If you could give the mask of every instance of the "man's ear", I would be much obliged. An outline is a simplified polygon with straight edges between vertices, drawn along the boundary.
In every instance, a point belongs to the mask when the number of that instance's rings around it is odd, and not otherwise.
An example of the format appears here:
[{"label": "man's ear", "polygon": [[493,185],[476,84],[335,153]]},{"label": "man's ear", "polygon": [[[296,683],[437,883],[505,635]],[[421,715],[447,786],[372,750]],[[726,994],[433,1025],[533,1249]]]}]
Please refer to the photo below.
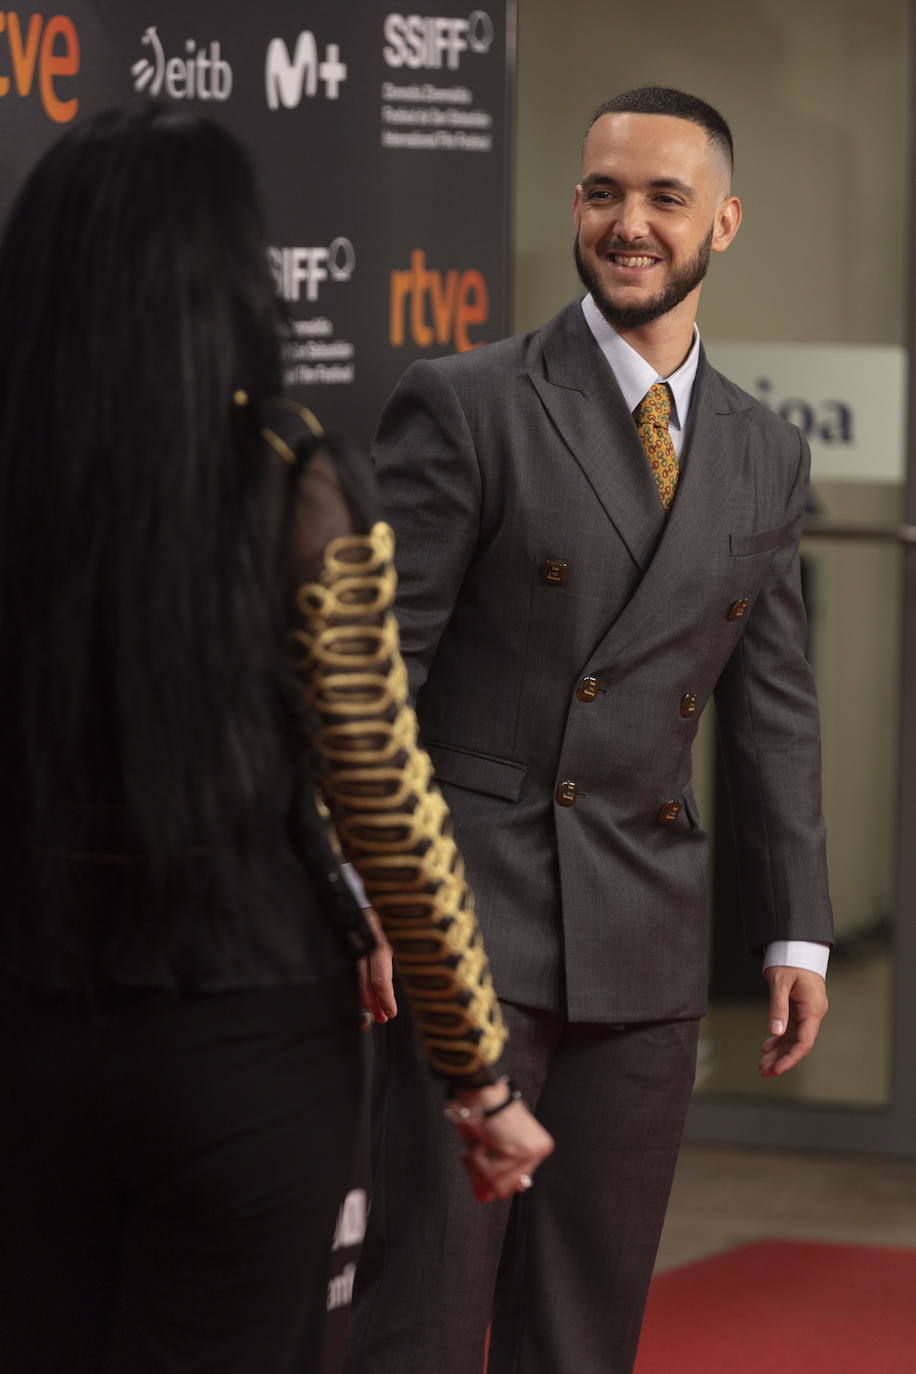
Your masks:
[{"label": "man's ear", "polygon": [[583,193],[581,184],[577,184],[574,191],[574,195],[572,205],[572,211],[575,224],[578,228],[580,217]]},{"label": "man's ear", "polygon": [[716,212],[713,229],[713,235],[710,247],[713,252],[722,252],[726,250],[734,238],[740,225],[742,216],[742,209],[740,200],[733,195],[721,202]]}]

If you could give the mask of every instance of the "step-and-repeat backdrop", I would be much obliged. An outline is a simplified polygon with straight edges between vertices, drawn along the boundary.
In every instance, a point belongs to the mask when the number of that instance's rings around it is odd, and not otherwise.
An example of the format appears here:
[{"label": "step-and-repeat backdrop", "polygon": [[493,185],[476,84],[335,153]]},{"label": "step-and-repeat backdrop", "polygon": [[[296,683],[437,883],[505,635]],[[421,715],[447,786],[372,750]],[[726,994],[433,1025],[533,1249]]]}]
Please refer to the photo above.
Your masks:
[{"label": "step-and-repeat backdrop", "polygon": [[505,335],[508,323],[510,198],[509,175],[513,0],[441,13],[394,11],[391,0],[268,0],[230,6],[223,0],[62,0],[62,12],[26,6],[0,12],[0,217],[31,162],[71,122],[103,108],[150,98],[202,111],[228,125],[256,155],[270,211],[270,261],[278,291],[289,305],[292,332],[285,342],[287,385],[327,422],[368,443],[385,400],[406,365],[417,356],[463,350]]},{"label": "step-and-repeat backdrop", "polygon": [[[150,99],[182,105],[218,118],[245,142],[259,165],[269,213],[270,263],[278,292],[289,305],[290,327],[284,345],[287,389],[310,405],[324,422],[368,444],[387,395],[415,357],[465,350],[508,333],[509,289],[511,74],[513,64],[514,0],[486,0],[485,9],[438,3],[438,13],[392,9],[397,0],[267,0],[230,6],[223,0],[61,0],[61,7],[0,9],[0,219],[29,166],[74,121],[105,108]],[[364,1164],[341,1208],[328,1286],[333,1329],[328,1371],[335,1370],[367,1204]]]}]

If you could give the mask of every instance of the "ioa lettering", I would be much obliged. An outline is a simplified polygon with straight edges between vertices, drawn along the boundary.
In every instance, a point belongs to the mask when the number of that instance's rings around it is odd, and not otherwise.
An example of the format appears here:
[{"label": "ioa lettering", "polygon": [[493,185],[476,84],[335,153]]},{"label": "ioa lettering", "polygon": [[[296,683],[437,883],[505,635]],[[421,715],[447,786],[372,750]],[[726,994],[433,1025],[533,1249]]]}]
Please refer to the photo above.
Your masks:
[{"label": "ioa lettering", "polygon": [[326,281],[345,282],[350,280],[356,265],[356,254],[352,243],[348,238],[338,237],[327,247],[269,247],[267,251],[268,262],[273,275],[277,294],[286,301],[299,302],[304,287],[307,301],[314,302],[318,297],[320,284]]},{"label": "ioa lettering", "polygon": [[467,327],[483,323],[488,319],[489,301],[486,281],[481,272],[475,269],[460,271],[453,269],[444,272],[427,268],[424,250],[412,251],[410,269],[391,272],[390,316],[390,343],[396,347],[404,345],[408,323],[412,342],[422,348],[453,343],[456,351],[463,352],[479,346],[484,340],[470,341]]},{"label": "ioa lettering", "polygon": [[265,63],[265,80],[267,104],[272,111],[282,106],[289,109],[298,106],[304,97],[315,97],[321,83],[325,98],[333,100],[339,98],[340,88],[347,77],[347,65],[341,62],[339,46],[333,42],[326,45],[324,59],[319,61],[318,47],[314,34],[310,31],[299,32],[292,56],[282,38],[273,38],[268,45]]},{"label": "ioa lettering", "polygon": [[758,399],[769,408],[775,410],[780,416],[800,429],[807,439],[829,444],[852,444],[854,429],[852,407],[841,400],[828,400],[815,404],[799,397],[790,397],[778,402],[773,397],[773,381],[766,377],[761,377],[754,382]]},{"label": "ioa lettering", "polygon": [[488,12],[477,9],[467,18],[453,18],[412,14],[389,13],[384,20],[384,39],[383,57],[388,66],[395,68],[438,69],[445,67],[454,70],[459,67],[461,54],[468,51],[479,54],[487,53],[493,44],[495,33],[493,22]]},{"label": "ioa lettering", "polygon": [[150,26],[144,31],[141,42],[150,48],[150,56],[141,58],[132,65],[131,73],[135,90],[156,98],[163,92],[173,100],[191,99],[227,101],[233,89],[233,71],[228,61],[222,57],[219,42],[215,40],[206,45],[199,45],[192,39],[184,40],[185,56],[167,57],[156,26]]},{"label": "ioa lettering", "polygon": [[[0,12],[0,35],[5,35],[11,74],[0,74],[0,98],[10,95],[12,89],[22,98],[31,94],[37,68],[39,96],[46,115],[56,123],[70,122],[78,112],[80,102],[76,96],[61,100],[55,85],[56,79],[78,75],[80,67],[80,46],[77,30],[72,20],[60,13],[45,20],[39,12],[30,16],[24,33],[22,19],[17,11]],[[0,50],[5,45],[0,41]]]}]

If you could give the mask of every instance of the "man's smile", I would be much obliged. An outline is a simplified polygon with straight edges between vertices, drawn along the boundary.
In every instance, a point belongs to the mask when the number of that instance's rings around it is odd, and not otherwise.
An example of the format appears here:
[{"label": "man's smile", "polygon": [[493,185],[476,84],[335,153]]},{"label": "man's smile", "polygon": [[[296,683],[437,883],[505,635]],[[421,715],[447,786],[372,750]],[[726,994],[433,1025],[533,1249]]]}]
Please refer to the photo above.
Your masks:
[{"label": "man's smile", "polygon": [[634,279],[650,274],[653,269],[661,264],[661,257],[644,253],[622,252],[609,252],[604,255],[604,260],[610,269],[614,277],[618,279]]}]

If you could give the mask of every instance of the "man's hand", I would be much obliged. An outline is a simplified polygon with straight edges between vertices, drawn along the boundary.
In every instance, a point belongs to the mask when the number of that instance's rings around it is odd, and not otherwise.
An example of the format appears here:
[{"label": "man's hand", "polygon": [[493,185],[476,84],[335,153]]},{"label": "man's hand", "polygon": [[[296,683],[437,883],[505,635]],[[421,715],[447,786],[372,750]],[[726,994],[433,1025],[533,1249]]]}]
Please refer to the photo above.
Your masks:
[{"label": "man's hand", "polygon": [[791,1069],[811,1051],[828,1008],[825,981],[819,974],[806,969],[775,965],[766,970],[764,975],[770,986],[769,1021],[770,1034],[761,1047],[762,1055],[758,1069],[763,1077],[778,1077]]},{"label": "man's hand", "polygon": [[378,915],[372,907],[365,907],[362,912],[376,939],[376,947],[370,954],[359,961],[358,967],[360,1003],[364,1011],[380,1025],[397,1016],[397,1004],[393,989],[393,958],[392,949],[384,933]]}]

